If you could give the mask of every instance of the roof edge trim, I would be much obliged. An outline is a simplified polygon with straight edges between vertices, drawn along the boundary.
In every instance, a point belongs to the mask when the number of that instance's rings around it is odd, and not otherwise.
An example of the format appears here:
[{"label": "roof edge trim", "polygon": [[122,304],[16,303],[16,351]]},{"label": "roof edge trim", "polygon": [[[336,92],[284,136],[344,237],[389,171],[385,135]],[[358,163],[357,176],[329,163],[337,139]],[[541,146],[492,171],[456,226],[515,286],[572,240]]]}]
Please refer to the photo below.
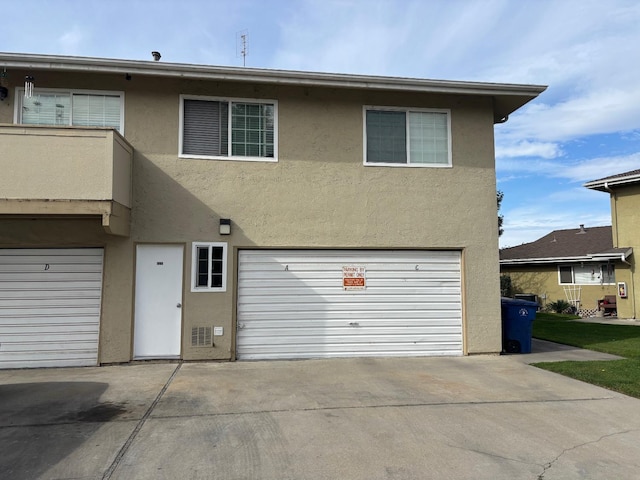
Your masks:
[{"label": "roof edge trim", "polygon": [[606,260],[618,260],[625,262],[628,257],[632,255],[633,251],[633,248],[629,248],[624,251],[626,252],[612,253],[600,253],[588,254],[583,256],[567,257],[526,258],[520,259],[510,259],[500,260],[500,265],[511,265],[534,264],[539,264],[560,263],[565,262],[570,263],[583,261],[590,262]]},{"label": "roof edge trim", "polygon": [[196,79],[208,79],[246,81],[261,83],[276,83],[290,85],[301,85],[350,88],[420,91],[424,92],[470,94],[483,95],[528,96],[533,99],[546,90],[547,86],[539,85],[457,81],[363,75],[311,72],[241,67],[229,67],[136,60],[125,60],[85,57],[5,53],[0,53],[0,66],[12,68],[34,68],[64,71],[79,71],[103,73],[123,73]]}]

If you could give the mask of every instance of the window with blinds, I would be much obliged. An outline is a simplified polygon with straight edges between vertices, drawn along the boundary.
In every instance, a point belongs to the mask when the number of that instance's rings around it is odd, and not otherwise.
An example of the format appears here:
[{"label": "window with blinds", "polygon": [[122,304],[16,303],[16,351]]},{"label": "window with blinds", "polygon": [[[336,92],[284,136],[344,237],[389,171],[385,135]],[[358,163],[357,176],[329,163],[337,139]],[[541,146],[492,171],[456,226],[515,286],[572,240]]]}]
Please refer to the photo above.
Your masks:
[{"label": "window with blinds", "polygon": [[385,107],[365,107],[364,112],[365,144],[364,154],[366,164],[374,165],[405,166],[427,166],[446,167],[451,166],[451,144],[449,110],[432,110]]},{"label": "window with blinds", "polygon": [[249,160],[276,161],[277,156],[276,133],[276,101],[253,100],[212,99],[199,97],[190,97],[182,96],[181,114],[180,156],[194,158],[211,158]]},{"label": "window with blinds", "polygon": [[25,98],[24,95],[19,95],[19,109],[18,120],[20,124],[37,125],[98,127],[113,128],[123,133],[123,93],[110,93],[71,91],[36,91],[31,98]]},{"label": "window with blinds", "polygon": [[615,278],[615,269],[614,265],[610,263],[606,264],[595,264],[581,263],[580,265],[564,266],[559,266],[558,269],[559,284],[592,285],[614,285],[616,281]]}]

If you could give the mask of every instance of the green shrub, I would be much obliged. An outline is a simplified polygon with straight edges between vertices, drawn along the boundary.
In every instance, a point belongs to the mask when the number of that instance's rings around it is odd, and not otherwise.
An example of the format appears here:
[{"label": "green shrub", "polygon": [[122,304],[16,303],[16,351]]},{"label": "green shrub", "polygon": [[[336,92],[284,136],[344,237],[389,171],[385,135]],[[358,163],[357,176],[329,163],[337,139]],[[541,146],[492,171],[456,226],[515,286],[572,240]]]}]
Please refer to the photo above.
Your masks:
[{"label": "green shrub", "polygon": [[514,289],[511,277],[504,274],[500,276],[500,288],[502,297],[513,297],[514,293]]},{"label": "green shrub", "polygon": [[548,303],[546,307],[547,310],[558,314],[565,313],[575,313],[575,307],[565,300],[560,299],[553,302]]}]

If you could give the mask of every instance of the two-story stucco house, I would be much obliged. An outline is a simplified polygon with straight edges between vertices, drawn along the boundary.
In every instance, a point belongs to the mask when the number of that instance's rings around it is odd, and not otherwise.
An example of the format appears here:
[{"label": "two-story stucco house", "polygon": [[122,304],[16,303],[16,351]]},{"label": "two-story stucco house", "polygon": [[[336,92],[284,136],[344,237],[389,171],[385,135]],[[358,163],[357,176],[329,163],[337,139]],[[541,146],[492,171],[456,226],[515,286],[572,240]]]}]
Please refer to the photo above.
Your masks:
[{"label": "two-story stucco house", "polygon": [[6,93],[0,109],[0,367],[91,365],[146,359],[218,360],[362,356],[460,355],[498,352],[502,349],[493,126],[544,91],[542,86],[427,80],[38,55],[0,54],[0,69]]},{"label": "two-story stucco house", "polygon": [[640,251],[640,169],[635,170],[609,176],[588,182],[584,186],[589,189],[608,193],[610,198],[613,243],[614,247],[630,252],[616,272],[617,315],[622,318],[637,319],[640,302],[640,289],[636,285],[637,267],[636,256],[632,253]]}]

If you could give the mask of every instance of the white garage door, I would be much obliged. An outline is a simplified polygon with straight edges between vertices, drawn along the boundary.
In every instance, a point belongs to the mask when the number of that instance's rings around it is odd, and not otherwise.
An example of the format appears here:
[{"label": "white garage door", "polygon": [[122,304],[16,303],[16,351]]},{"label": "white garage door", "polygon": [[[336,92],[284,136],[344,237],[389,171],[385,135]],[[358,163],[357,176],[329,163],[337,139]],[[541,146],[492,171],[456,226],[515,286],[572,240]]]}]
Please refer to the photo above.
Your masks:
[{"label": "white garage door", "polygon": [[237,359],[309,358],[318,357],[460,355],[463,351],[460,251],[412,251],[244,250],[239,252],[237,324]]},{"label": "white garage door", "polygon": [[102,280],[103,250],[98,248],[76,249],[0,249],[0,368],[48,367],[55,366],[88,366],[97,364]]}]

